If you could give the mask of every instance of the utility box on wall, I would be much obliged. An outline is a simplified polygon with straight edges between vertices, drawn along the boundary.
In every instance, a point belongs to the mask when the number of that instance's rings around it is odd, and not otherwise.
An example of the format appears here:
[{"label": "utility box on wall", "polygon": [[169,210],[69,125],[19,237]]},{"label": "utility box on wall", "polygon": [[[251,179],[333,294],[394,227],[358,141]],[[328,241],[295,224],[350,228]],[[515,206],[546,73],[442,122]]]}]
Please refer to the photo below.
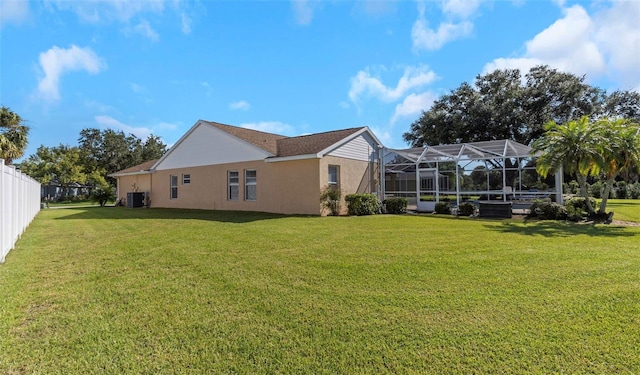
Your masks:
[{"label": "utility box on wall", "polygon": [[127,207],[130,208],[137,208],[144,207],[145,193],[143,192],[128,192],[127,195]]}]

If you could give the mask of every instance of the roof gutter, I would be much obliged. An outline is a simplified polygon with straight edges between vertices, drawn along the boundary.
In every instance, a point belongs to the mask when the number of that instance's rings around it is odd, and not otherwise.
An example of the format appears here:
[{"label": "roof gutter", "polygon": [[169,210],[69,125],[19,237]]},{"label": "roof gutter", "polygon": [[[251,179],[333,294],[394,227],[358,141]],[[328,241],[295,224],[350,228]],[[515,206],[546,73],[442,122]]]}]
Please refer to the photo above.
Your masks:
[{"label": "roof gutter", "polygon": [[155,171],[145,170],[143,171],[128,172],[120,173],[115,173],[109,174],[106,176],[113,177],[118,177],[135,175],[139,175],[150,174],[154,172]]},{"label": "roof gutter", "polygon": [[296,155],[284,157],[269,157],[265,159],[265,162],[271,163],[274,162],[281,162],[298,160],[311,159],[320,159],[322,158],[321,154],[306,154],[302,155]]}]

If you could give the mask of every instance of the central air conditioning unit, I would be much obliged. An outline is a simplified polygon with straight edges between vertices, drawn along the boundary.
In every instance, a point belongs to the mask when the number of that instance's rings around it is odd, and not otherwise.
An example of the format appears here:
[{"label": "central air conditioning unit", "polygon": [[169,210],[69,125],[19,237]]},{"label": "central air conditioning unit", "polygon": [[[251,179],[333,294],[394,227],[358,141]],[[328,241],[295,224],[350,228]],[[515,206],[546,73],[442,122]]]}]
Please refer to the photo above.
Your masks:
[{"label": "central air conditioning unit", "polygon": [[139,208],[144,207],[145,199],[145,193],[143,192],[128,192],[127,195],[127,207],[130,208]]}]

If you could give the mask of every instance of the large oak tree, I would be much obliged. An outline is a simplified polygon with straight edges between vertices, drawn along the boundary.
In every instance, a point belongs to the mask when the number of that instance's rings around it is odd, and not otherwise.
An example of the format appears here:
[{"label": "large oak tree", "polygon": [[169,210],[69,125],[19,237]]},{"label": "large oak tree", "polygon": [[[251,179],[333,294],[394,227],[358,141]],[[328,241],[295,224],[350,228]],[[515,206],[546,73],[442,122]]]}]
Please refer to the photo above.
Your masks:
[{"label": "large oak tree", "polygon": [[404,140],[416,148],[426,144],[432,145],[504,139],[509,139],[528,145],[543,134],[543,125],[549,122],[564,123],[586,115],[591,117],[622,115],[628,118],[628,113],[640,113],[637,106],[640,101],[632,92],[617,92],[608,97],[604,91],[585,83],[585,78],[553,69],[547,66],[538,66],[533,68],[523,77],[518,69],[497,70],[486,74],[477,76],[473,85],[465,82],[455,89],[437,99],[431,107],[423,112],[420,118],[411,125],[410,131],[403,135]]}]

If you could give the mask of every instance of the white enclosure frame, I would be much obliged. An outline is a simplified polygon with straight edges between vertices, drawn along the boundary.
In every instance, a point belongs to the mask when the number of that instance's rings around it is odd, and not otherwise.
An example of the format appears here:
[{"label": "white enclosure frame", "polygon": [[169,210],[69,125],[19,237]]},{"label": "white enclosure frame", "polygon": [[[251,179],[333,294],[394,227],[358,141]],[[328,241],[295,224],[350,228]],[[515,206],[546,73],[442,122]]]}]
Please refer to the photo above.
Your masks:
[{"label": "white enclosure frame", "polygon": [[[383,148],[382,157],[385,168],[381,168],[380,179],[385,198],[396,196],[403,196],[409,199],[409,206],[414,206],[417,211],[434,211],[436,203],[441,202],[441,196],[451,197],[455,195],[455,206],[459,205],[465,197],[472,196],[501,197],[502,202],[510,201],[527,206],[535,198],[553,197],[556,202],[563,204],[562,187],[562,171],[556,171],[553,188],[537,189],[523,185],[523,173],[536,173],[531,161],[535,159],[530,147],[510,140],[495,140],[489,141],[432,146],[404,149]],[[474,171],[486,173],[486,189],[470,189],[464,186],[465,171],[471,171],[470,166],[474,166]],[[497,187],[492,188],[490,181],[491,172],[501,172],[502,182],[493,182]],[[433,200],[422,200],[424,196],[433,197]],[[393,180],[393,187],[386,184]],[[513,178],[507,179],[508,171]],[[455,172],[450,168],[455,164]],[[397,189],[398,185],[405,189]],[[517,181],[515,177],[517,171]]]}]

